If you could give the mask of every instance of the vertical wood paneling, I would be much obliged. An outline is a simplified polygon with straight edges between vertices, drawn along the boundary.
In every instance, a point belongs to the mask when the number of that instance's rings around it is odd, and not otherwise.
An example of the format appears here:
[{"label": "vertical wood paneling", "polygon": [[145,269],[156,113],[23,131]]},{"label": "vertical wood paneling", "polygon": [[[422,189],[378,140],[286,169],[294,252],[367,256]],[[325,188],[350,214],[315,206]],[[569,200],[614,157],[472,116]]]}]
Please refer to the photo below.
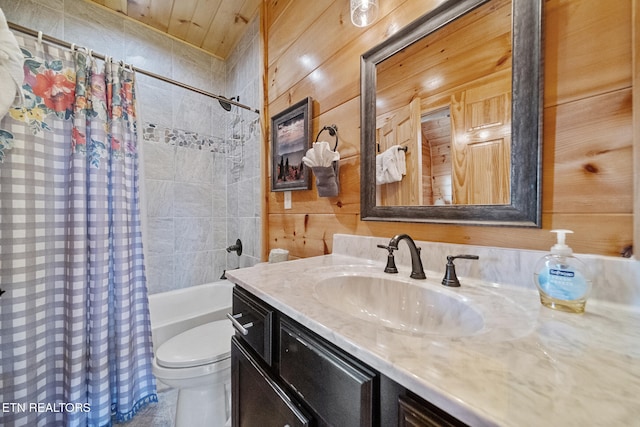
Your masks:
[{"label": "vertical wood paneling", "polygon": [[[545,92],[543,159],[543,229],[499,228],[494,227],[359,221],[360,154],[359,149],[359,57],[394,31],[432,9],[437,2],[386,0],[384,12],[373,26],[359,30],[351,25],[345,12],[348,2],[335,1],[311,20],[307,30],[290,39],[282,28],[273,31],[266,26],[267,65],[265,85],[268,117],[307,96],[314,98],[313,137],[321,126],[335,123],[348,140],[338,150],[345,150],[340,172],[341,192],[337,198],[318,198],[315,190],[292,192],[293,206],[291,210],[283,210],[283,193],[271,193],[266,182],[267,220],[265,226],[268,248],[286,247],[294,258],[320,255],[331,250],[331,237],[335,232],[388,237],[398,232],[408,232],[416,239],[457,243],[545,250],[553,243],[552,228],[571,228],[576,232],[572,237],[572,247],[578,252],[618,256],[621,249],[633,241],[633,133],[640,134],[633,126],[632,105],[640,96],[632,97],[632,48],[632,22],[637,25],[638,17],[631,17],[631,1],[607,2],[576,0],[549,0],[544,2],[545,14],[544,50]],[[271,23],[310,21],[303,8],[283,0],[272,0],[265,5]],[[313,56],[313,67],[305,69],[298,61],[302,53]],[[635,68],[633,76],[638,78],[639,72]]]},{"label": "vertical wood paneling", "polygon": [[[268,136],[270,132],[269,122],[267,118],[270,117],[267,99],[267,83],[266,85],[268,51],[267,42],[267,34],[269,10],[268,10],[267,1],[260,1],[260,51],[262,54],[260,58],[259,69],[261,70],[260,93],[259,99],[261,99],[263,105],[260,123],[262,139],[262,145],[260,151],[260,165],[262,173],[261,186],[260,220],[262,260],[267,260],[269,252],[268,229],[270,203],[268,197],[270,193],[270,157]],[[273,3],[279,0],[271,0]]]},{"label": "vertical wood paneling", "polygon": [[633,194],[635,195],[634,202],[634,224],[633,228],[635,248],[636,253],[635,258],[640,259],[638,254],[640,243],[640,4],[634,0],[632,14],[632,30],[633,96],[633,138],[634,144],[633,149],[634,167],[634,175]]}]

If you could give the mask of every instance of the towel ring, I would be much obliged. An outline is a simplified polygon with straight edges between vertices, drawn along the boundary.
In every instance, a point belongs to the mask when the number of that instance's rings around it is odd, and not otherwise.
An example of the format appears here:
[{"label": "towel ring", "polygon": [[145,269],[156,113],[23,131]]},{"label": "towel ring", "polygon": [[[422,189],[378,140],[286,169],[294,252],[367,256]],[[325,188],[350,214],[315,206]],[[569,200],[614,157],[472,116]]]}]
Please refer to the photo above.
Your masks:
[{"label": "towel ring", "polygon": [[334,124],[330,126],[324,126],[317,135],[315,141],[316,142],[318,142],[319,137],[322,132],[326,130],[327,131],[328,131],[331,136],[335,136],[336,139],[334,148],[333,149],[334,153],[336,151],[338,143],[337,126]]}]

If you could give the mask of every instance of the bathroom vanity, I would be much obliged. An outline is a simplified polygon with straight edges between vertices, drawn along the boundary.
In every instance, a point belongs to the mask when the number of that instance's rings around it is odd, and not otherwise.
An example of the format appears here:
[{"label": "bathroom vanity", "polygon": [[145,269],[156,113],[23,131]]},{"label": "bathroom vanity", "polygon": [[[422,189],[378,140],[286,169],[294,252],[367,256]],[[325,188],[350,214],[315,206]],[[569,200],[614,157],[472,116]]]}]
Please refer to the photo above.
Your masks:
[{"label": "bathroom vanity", "polygon": [[[489,269],[480,262],[491,255],[481,254],[474,267],[460,265],[458,275],[463,286],[453,289],[440,285],[446,259],[436,261],[443,269],[432,268],[432,260],[441,254],[422,245],[427,280],[409,279],[411,268],[402,253],[398,253],[398,274],[384,274],[384,254],[373,248],[376,258],[340,253],[334,240],[334,254],[274,264],[264,264],[229,272],[229,279],[235,283],[233,311],[238,328],[232,342],[233,425],[327,425],[354,426],[493,425],[501,426],[556,425],[634,425],[640,417],[640,327],[640,313],[637,308],[590,299],[585,315],[557,312],[541,306],[536,290],[530,286],[513,286],[472,277],[468,274]],[[373,238],[370,243],[354,245],[355,252],[384,241]],[[631,281],[637,279],[637,262],[630,262],[631,274]],[[511,276],[517,279],[520,266],[508,259],[513,268]],[[409,252],[402,245],[397,252]]]},{"label": "bathroom vanity", "polygon": [[234,314],[239,322],[238,333],[232,340],[233,425],[264,425],[268,419],[268,425],[310,426],[368,426],[465,425],[440,410],[311,331],[241,288],[237,286],[234,291]]}]

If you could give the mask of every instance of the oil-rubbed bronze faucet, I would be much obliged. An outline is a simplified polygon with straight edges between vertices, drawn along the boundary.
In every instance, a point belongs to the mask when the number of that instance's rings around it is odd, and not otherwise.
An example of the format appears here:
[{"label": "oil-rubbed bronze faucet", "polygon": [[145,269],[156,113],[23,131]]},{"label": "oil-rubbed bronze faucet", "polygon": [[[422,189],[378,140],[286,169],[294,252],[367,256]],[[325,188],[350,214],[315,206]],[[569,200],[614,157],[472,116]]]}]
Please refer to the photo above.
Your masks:
[{"label": "oil-rubbed bronze faucet", "polygon": [[226,251],[229,253],[233,251],[235,251],[238,256],[241,256],[243,248],[242,243],[240,239],[237,239],[235,245],[232,245],[226,248]]},{"label": "oil-rubbed bronze faucet", "polygon": [[441,283],[445,286],[452,287],[459,287],[460,283],[455,270],[455,266],[453,262],[456,259],[471,259],[476,260],[480,258],[476,255],[458,255],[456,256],[447,256],[447,262],[445,275]]},{"label": "oil-rubbed bronze faucet", "polygon": [[398,273],[395,263],[393,251],[398,249],[398,243],[402,240],[406,240],[410,250],[412,266],[412,271],[409,277],[416,279],[426,279],[426,278],[420,256],[421,248],[417,247],[411,237],[406,234],[400,234],[393,237],[390,241],[388,245],[377,245],[379,248],[388,249],[388,255],[387,264],[384,270],[385,273]]}]

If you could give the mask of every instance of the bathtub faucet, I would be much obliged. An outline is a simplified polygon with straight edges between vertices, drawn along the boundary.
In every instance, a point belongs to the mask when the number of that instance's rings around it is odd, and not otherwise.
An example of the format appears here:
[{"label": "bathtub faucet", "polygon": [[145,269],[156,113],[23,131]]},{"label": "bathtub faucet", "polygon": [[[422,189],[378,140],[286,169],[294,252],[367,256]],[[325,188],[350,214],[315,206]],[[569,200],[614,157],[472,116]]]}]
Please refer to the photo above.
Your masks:
[{"label": "bathtub faucet", "polygon": [[233,251],[235,251],[238,256],[241,256],[242,252],[242,243],[240,239],[237,239],[235,244],[230,246],[226,248],[226,251],[229,253]]},{"label": "bathtub faucet", "polygon": [[[221,275],[220,280],[225,280],[227,279],[226,274],[226,270],[227,272],[226,268],[224,271],[223,269],[223,274]],[[239,269],[239,267],[238,267],[234,269]]]}]

